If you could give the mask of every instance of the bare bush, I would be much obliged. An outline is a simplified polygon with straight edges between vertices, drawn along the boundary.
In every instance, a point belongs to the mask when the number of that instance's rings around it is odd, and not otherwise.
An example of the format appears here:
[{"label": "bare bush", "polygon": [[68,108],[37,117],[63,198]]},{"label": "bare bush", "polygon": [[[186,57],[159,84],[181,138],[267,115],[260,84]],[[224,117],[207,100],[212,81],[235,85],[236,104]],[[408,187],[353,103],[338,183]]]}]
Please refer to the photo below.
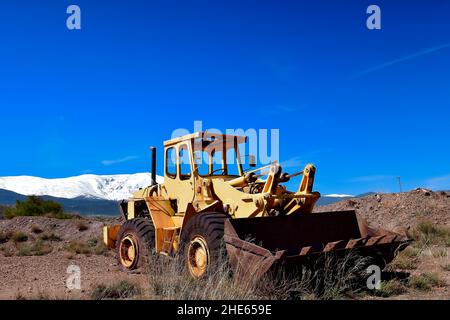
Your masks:
[{"label": "bare bush", "polygon": [[140,288],[136,284],[126,281],[120,281],[120,282],[108,285],[103,284],[99,285],[93,290],[91,294],[91,298],[95,300],[121,299],[128,299],[140,294]]}]

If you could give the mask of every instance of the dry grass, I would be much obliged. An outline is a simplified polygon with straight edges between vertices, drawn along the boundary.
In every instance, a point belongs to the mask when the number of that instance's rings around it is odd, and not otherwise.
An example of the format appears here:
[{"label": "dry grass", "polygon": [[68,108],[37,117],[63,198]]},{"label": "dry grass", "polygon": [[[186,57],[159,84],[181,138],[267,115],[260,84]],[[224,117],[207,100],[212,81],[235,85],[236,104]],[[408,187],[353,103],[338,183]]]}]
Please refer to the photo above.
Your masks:
[{"label": "dry grass", "polygon": [[422,291],[429,291],[434,287],[442,287],[446,286],[446,285],[445,281],[441,279],[437,273],[423,273],[417,276],[413,276],[410,278],[408,283],[410,287]]},{"label": "dry grass", "polygon": [[76,254],[85,254],[87,255],[91,254],[91,248],[84,242],[83,242],[76,240],[72,240],[66,248],[67,251]]},{"label": "dry grass", "polygon": [[40,235],[38,239],[42,240],[43,241],[59,241],[63,240],[57,235],[53,233],[44,233]]},{"label": "dry grass", "polygon": [[439,245],[450,246],[450,228],[446,226],[440,226],[433,223],[429,221],[423,221],[419,223],[413,230],[409,230],[407,234],[408,236],[416,241],[416,247],[429,247],[435,245]]},{"label": "dry grass", "polygon": [[28,239],[28,235],[23,232],[19,231],[15,231],[8,237],[16,243],[21,242],[26,242]]},{"label": "dry grass", "polygon": [[70,242],[66,248],[66,251],[73,254],[96,255],[106,255],[108,252],[108,248],[104,245],[102,241],[94,238],[89,240],[85,242],[83,242],[75,240]]},{"label": "dry grass", "polygon": [[406,233],[411,238],[415,241],[410,246],[400,253],[398,255],[388,266],[388,270],[413,270],[417,269],[421,261],[424,257],[439,258],[448,258],[448,248],[445,247],[450,238],[450,229],[446,226],[440,226],[428,221],[419,222],[416,227]]},{"label": "dry grass", "polygon": [[398,270],[416,270],[420,261],[420,256],[423,250],[410,246],[403,251],[399,253],[393,261],[388,265],[388,269],[393,271]]},{"label": "dry grass", "polygon": [[51,299],[49,295],[45,292],[40,290],[38,291],[37,295],[31,296],[24,295],[20,290],[18,291],[17,291],[14,297],[15,300],[49,300]]},{"label": "dry grass", "polygon": [[366,276],[365,271],[367,264],[367,259],[354,256],[350,254],[342,259],[338,259],[331,255],[324,256],[322,261],[318,262],[314,268],[302,270],[301,274],[293,274],[289,275],[281,271],[274,274],[267,274],[260,278],[250,277],[244,279],[232,275],[240,272],[233,270],[225,260],[219,263],[205,279],[195,280],[190,277],[184,267],[182,258],[178,256],[171,258],[155,255],[151,257],[148,270],[150,291],[148,296],[152,299],[187,300],[251,300],[255,299],[274,300],[286,300],[311,298],[320,299],[336,299],[363,290],[362,279]]},{"label": "dry grass", "polygon": [[407,288],[402,282],[396,279],[392,280],[386,281],[381,281],[381,288],[377,290],[374,290],[374,294],[377,296],[382,297],[389,297],[398,295],[406,293],[408,289]]},{"label": "dry grass", "polygon": [[37,240],[37,241],[31,244],[24,244],[20,246],[17,254],[19,256],[40,256],[45,255],[51,252],[52,252],[53,248],[48,244],[41,240]]},{"label": "dry grass", "polygon": [[444,247],[436,247],[431,250],[431,256],[435,258],[447,258],[448,256],[448,249]]},{"label": "dry grass", "polygon": [[4,253],[4,257],[10,257],[14,256],[15,252],[13,250],[9,249],[6,250],[5,248],[3,255]]},{"label": "dry grass", "polygon": [[171,258],[156,255],[151,258],[149,273],[150,290],[149,295],[151,299],[186,300],[242,300],[266,298],[268,294],[272,296],[278,293],[287,293],[300,284],[294,281],[290,283],[291,288],[286,288],[287,281],[282,280],[278,281],[284,290],[277,290],[278,284],[270,282],[268,278],[264,278],[257,282],[249,280],[245,281],[241,281],[232,277],[230,268],[226,262],[220,262],[207,278],[199,280],[192,279],[184,269],[182,257],[178,256]]},{"label": "dry grass", "polygon": [[96,287],[91,294],[91,298],[95,300],[116,299],[128,299],[140,294],[141,290],[136,284],[129,282],[125,281],[121,281],[111,285],[107,285],[101,284]]}]

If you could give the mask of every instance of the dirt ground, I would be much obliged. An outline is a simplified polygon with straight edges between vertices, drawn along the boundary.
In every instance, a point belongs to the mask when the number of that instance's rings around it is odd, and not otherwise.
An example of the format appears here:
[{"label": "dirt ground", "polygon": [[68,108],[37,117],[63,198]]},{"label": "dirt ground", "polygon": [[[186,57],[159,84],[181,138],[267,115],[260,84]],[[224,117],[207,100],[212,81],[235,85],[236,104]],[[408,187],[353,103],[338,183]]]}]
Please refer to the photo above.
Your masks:
[{"label": "dirt ground", "polygon": [[[145,282],[145,276],[138,274],[120,272],[113,250],[106,250],[100,254],[77,254],[68,248],[72,242],[85,243],[95,238],[100,244],[101,230],[104,225],[114,223],[116,219],[93,218],[78,220],[61,220],[43,217],[17,217],[10,220],[0,220],[0,229],[4,234],[20,231],[28,235],[28,240],[20,243],[15,243],[11,240],[1,245],[0,260],[0,299],[89,299],[92,291],[96,286],[124,280],[135,282],[141,285]],[[52,248],[52,252],[39,256],[18,256],[21,247],[37,241],[43,234],[59,236],[59,240],[47,240],[46,243]],[[68,269],[72,265],[79,266],[81,274],[81,289],[67,290],[66,282],[69,276]],[[87,230],[79,231],[81,225],[87,226]],[[37,227],[41,232],[35,233]]]},{"label": "dirt ground", "polygon": [[[113,251],[107,250],[101,244],[101,230],[104,225],[118,222],[116,218],[91,218],[64,220],[42,217],[16,217],[10,220],[0,220],[0,234],[9,235],[9,239],[0,238],[0,299],[91,299],[92,292],[98,285],[116,283],[121,280],[137,283],[139,287],[145,288],[148,283],[147,277],[142,274],[127,273],[120,271]],[[321,211],[354,209],[373,225],[400,231],[411,228],[424,219],[437,225],[450,227],[450,193],[435,193],[424,190],[418,190],[407,193],[371,195],[365,198],[347,200],[315,209]],[[450,290],[449,247],[445,245],[431,245],[421,250],[416,268],[407,271],[414,277],[426,273],[436,273],[441,280],[441,284],[429,290],[419,290],[411,288],[404,294],[391,295],[388,299],[450,299]],[[69,276],[67,269],[72,265],[79,266],[81,273],[81,289],[68,290],[65,284]],[[27,256],[31,251],[26,249],[36,243],[42,244],[33,254],[43,254]],[[90,247],[79,249],[76,245],[90,243]],[[376,297],[366,296],[362,299],[372,299]],[[85,248],[86,252],[77,253],[77,249],[82,252]]]},{"label": "dirt ground", "polygon": [[[369,225],[403,233],[413,229],[420,223],[424,221],[430,222],[434,225],[450,229],[450,192],[435,192],[425,189],[417,189],[409,192],[388,194],[375,194],[360,198],[354,198],[315,208],[315,212],[339,211],[344,210],[354,210],[367,221]],[[408,290],[408,293],[390,297],[392,299],[450,299],[450,271],[448,267],[450,260],[450,249],[448,245],[441,245],[432,244],[420,249],[417,268],[407,271],[412,276],[418,276],[422,274],[435,273],[445,282],[447,286],[436,287],[429,291],[423,292],[416,290]],[[413,247],[418,245],[413,242]]]}]

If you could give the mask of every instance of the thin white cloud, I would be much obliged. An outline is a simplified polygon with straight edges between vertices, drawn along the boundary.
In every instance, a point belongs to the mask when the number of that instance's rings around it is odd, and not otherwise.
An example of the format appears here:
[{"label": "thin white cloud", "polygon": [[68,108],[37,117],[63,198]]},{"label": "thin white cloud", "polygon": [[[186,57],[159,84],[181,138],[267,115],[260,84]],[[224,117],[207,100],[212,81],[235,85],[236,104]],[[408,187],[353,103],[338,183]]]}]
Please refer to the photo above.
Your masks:
[{"label": "thin white cloud", "polygon": [[392,176],[380,175],[371,175],[367,176],[361,176],[352,178],[347,181],[349,182],[372,182],[384,180],[393,178]]},{"label": "thin white cloud", "polygon": [[437,190],[450,190],[450,174],[448,175],[431,178],[426,181],[426,187],[430,189]]},{"label": "thin white cloud", "polygon": [[[307,163],[302,160],[303,159],[310,159],[307,161],[313,161],[315,158],[316,162],[319,154],[334,152],[332,148],[322,148],[324,149],[319,149],[303,153],[302,157],[298,156],[295,156],[280,163],[283,168],[298,168],[302,167]],[[313,163],[315,162],[311,162],[309,163]]]},{"label": "thin white cloud", "polygon": [[109,166],[122,163],[128,162],[134,160],[138,158],[137,156],[126,156],[126,157],[114,160],[105,160],[101,161],[101,164],[105,166]]},{"label": "thin white cloud", "polygon": [[302,164],[301,158],[297,156],[295,157],[294,157],[282,162],[281,163],[282,168],[297,168],[301,166]]},{"label": "thin white cloud", "polygon": [[353,195],[345,194],[328,194],[324,196],[326,197],[337,198],[350,197],[354,197]]},{"label": "thin white cloud", "polygon": [[450,47],[450,43],[449,43],[439,46],[433,47],[423,50],[414,53],[403,57],[398,58],[373,67],[367,69],[360,72],[355,75],[354,74],[354,78],[357,78],[364,75],[392,66],[399,63],[403,62],[423,56],[443,49]]}]

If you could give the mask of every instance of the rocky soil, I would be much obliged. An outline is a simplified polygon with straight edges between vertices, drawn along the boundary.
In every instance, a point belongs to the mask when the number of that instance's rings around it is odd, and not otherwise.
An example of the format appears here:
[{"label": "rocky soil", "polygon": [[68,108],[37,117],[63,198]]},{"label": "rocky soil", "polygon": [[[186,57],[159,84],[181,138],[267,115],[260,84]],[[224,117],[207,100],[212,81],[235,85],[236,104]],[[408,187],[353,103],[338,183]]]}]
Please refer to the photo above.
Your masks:
[{"label": "rocky soil", "polygon": [[[103,284],[109,284],[124,280],[135,283],[143,289],[148,283],[148,278],[141,274],[127,273],[119,271],[114,252],[105,248],[101,241],[101,230],[104,225],[118,223],[119,218],[87,218],[63,220],[43,217],[16,217],[10,220],[0,219],[0,299],[91,299],[93,290]],[[420,189],[414,191],[398,194],[376,194],[365,197],[346,200],[322,207],[317,207],[315,211],[330,211],[354,209],[367,220],[370,225],[402,232],[411,231],[424,221],[440,228],[450,228],[450,192],[436,192]],[[406,272],[413,277],[421,277],[425,274],[436,274],[440,281],[427,289],[420,289],[420,284],[389,295],[388,299],[450,299],[450,258],[448,235],[441,235],[441,240],[428,243],[420,242],[405,255],[399,258],[396,268]],[[68,290],[65,284],[68,277],[67,268],[72,265],[79,266],[81,273],[81,290]],[[365,299],[376,297],[366,295]],[[409,266],[412,259],[414,264]]]},{"label": "rocky soil", "polygon": [[381,227],[395,231],[403,232],[409,228],[416,226],[418,222],[426,220],[436,224],[450,226],[450,192],[434,192],[424,189],[417,189],[410,192],[387,194],[377,194],[371,195],[361,198],[352,198],[324,206],[315,207],[315,212],[350,210],[354,210],[366,220],[371,225],[375,227]]},{"label": "rocky soil", "polygon": [[[103,225],[117,223],[118,219],[110,218],[92,218],[63,220],[43,217],[16,217],[10,220],[0,220],[0,234],[18,237],[22,232],[28,239],[18,239],[0,240],[0,299],[89,299],[91,293],[98,285],[122,280],[142,282],[143,275],[127,274],[119,271],[114,252],[103,247],[101,240],[101,232]],[[67,290],[66,282],[69,276],[68,269],[72,265],[79,266],[81,273],[81,290]],[[43,244],[30,256],[20,256],[30,254],[26,249],[32,247],[38,243]],[[77,250],[82,252],[77,254]]]}]

